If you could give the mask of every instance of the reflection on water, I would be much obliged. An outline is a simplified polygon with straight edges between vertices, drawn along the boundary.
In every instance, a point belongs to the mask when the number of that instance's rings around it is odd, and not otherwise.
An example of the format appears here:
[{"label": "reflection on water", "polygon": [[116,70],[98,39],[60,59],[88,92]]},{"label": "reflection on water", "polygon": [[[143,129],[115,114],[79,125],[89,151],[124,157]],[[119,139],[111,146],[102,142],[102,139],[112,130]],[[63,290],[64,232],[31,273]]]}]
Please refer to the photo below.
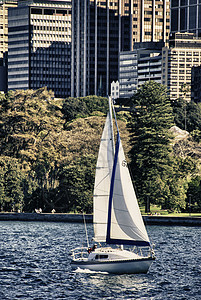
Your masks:
[{"label": "reflection on water", "polygon": [[[85,245],[85,236],[83,224],[63,223],[0,222],[0,300],[25,299],[41,299],[45,300],[58,299],[158,299],[200,299],[201,290],[200,279],[201,272],[200,259],[201,240],[200,235],[200,228],[194,227],[183,227],[149,226],[148,229],[151,239],[155,244],[156,260],[152,265],[148,274],[128,275],[113,275],[101,272],[94,272],[87,270],[72,270],[70,264],[70,250],[78,246]],[[92,237],[92,226],[90,223],[88,230],[90,237]]]},{"label": "reflection on water", "polygon": [[122,297],[127,294],[127,295],[131,295],[133,296],[138,294],[142,295],[143,291],[148,289],[148,284],[147,277],[144,275],[121,275],[117,276],[117,275],[102,276],[101,277],[99,273],[98,275],[90,276],[89,280],[90,284],[94,286],[98,289],[102,291],[102,293],[105,293],[105,291],[110,291],[112,286],[112,293],[115,293],[116,297],[121,295]]}]

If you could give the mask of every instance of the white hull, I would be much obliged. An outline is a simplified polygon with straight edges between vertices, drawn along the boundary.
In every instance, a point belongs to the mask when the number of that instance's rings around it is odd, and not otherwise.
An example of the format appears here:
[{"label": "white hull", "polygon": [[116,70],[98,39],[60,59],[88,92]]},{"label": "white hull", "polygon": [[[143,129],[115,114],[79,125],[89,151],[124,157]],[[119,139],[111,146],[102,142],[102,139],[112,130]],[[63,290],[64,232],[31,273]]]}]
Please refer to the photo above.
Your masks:
[{"label": "white hull", "polygon": [[154,259],[148,258],[142,258],[144,259],[134,260],[124,260],[120,261],[100,262],[89,262],[84,261],[80,262],[76,261],[72,261],[72,266],[74,267],[78,267],[82,269],[88,269],[92,271],[99,271],[117,274],[132,274],[147,273],[149,268],[151,265]]},{"label": "white hull", "polygon": [[[71,263],[74,268],[88,269],[92,271],[98,271],[111,273],[118,274],[132,274],[147,273],[151,265],[155,258],[153,257],[143,257],[129,251],[118,249],[115,250],[110,248],[102,248],[101,250],[97,249],[89,254],[88,258],[81,258],[73,259]],[[107,258],[101,259],[101,257],[107,256]]]}]

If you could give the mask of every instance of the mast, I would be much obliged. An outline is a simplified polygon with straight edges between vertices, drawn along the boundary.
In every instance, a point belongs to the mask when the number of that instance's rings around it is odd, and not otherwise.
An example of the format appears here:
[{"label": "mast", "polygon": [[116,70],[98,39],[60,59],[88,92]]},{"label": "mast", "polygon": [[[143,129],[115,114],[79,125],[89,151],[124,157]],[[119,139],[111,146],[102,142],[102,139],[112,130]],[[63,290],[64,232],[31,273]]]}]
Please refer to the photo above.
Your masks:
[{"label": "mast", "polygon": [[109,118],[110,122],[111,134],[112,148],[113,158],[114,156],[115,151],[114,144],[114,139],[113,124],[112,109],[112,100],[110,96],[108,97],[109,107]]}]

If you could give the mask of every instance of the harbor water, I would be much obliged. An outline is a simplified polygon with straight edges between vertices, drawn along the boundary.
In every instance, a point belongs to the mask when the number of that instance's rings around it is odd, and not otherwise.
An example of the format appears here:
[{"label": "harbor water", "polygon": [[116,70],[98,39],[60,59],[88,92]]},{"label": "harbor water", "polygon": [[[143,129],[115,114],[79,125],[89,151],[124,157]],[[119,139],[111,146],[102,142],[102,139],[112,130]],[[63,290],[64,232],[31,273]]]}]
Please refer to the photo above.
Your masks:
[{"label": "harbor water", "polygon": [[[152,265],[148,274],[132,275],[115,275],[104,273],[97,273],[86,270],[72,270],[70,263],[71,258],[70,254],[70,250],[78,246],[86,245],[86,238],[83,224],[74,223],[38,222],[20,222],[0,221],[0,300],[6,300],[25,299],[27,300],[78,299],[158,299],[162,300],[167,299],[186,299],[199,300],[201,296],[201,232],[200,227],[162,226],[147,226],[149,236],[151,237],[151,242],[155,243],[156,260]],[[92,237],[93,228],[91,223],[87,225],[89,237]]]}]

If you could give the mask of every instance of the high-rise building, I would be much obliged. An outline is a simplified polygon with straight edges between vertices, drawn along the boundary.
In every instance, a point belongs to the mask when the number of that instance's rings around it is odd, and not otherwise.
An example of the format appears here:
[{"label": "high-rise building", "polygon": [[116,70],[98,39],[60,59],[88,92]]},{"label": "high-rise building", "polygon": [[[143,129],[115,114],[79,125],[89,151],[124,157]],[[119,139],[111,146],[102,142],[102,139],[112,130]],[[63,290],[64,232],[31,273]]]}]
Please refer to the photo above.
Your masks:
[{"label": "high-rise building", "polygon": [[172,0],[171,3],[171,31],[172,33],[179,32],[189,32],[194,33],[197,37],[201,36],[201,2],[196,0]]},{"label": "high-rise building", "polygon": [[71,1],[57,0],[38,0],[28,1],[18,0],[18,7],[9,9],[8,34],[8,90],[19,89],[36,89],[45,86],[49,89],[53,90],[56,97],[64,98],[70,96],[71,45]]},{"label": "high-rise building", "polygon": [[0,1],[0,58],[3,58],[5,52],[6,53],[8,50],[8,8],[11,7],[16,7],[17,5],[17,0],[4,0]]},{"label": "high-rise building", "polygon": [[150,49],[139,49],[137,50],[138,56],[138,63],[137,67],[138,71],[138,87],[148,81],[155,81],[159,83],[163,83],[161,78],[162,74],[162,49],[158,49],[154,48],[152,50],[150,46]]},{"label": "high-rise building", "polygon": [[129,50],[131,46],[130,43],[130,0],[104,0],[100,1],[96,0],[72,0],[72,77],[71,92],[72,96],[84,96],[92,94],[103,95],[108,95],[111,82],[118,80],[118,55],[120,50]]},{"label": "high-rise building", "polygon": [[71,88],[72,96],[83,96],[91,94],[109,95],[110,91],[110,84],[118,79],[118,55],[120,51],[133,51],[134,43],[155,42],[160,42],[165,46],[168,42],[170,26],[170,13],[169,0],[104,0],[100,1],[96,0],[72,0],[72,80]]},{"label": "high-rise building", "polygon": [[5,92],[7,91],[7,61],[8,43],[8,11],[9,7],[16,7],[17,5],[17,0],[0,0],[0,91]]},{"label": "high-rise building", "polygon": [[170,24],[170,0],[130,0],[131,12],[131,22],[132,30],[131,29],[132,36],[132,48],[136,42],[140,43],[145,42],[163,42],[166,46],[169,40]]},{"label": "high-rise building", "polygon": [[170,97],[173,100],[177,99],[180,97],[185,97],[185,100],[190,101],[191,99],[191,75],[192,67],[196,67],[201,65],[201,38],[197,38],[193,33],[174,33],[170,38],[170,43],[169,48],[164,47],[162,51],[162,83],[168,86]]}]

